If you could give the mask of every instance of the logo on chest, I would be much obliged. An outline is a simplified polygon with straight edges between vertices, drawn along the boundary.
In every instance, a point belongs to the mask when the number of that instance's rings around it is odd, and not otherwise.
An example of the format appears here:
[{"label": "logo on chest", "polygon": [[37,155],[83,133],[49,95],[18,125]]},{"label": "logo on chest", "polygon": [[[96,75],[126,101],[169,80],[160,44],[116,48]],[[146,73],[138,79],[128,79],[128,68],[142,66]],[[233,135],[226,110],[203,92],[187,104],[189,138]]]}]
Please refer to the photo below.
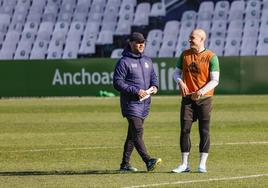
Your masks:
[{"label": "logo on chest", "polygon": [[145,68],[149,68],[149,65],[146,61],[145,64]]},{"label": "logo on chest", "polygon": [[200,69],[197,63],[196,62],[192,62],[189,66],[188,64],[188,69],[186,70],[192,73],[199,74],[200,74]]},{"label": "logo on chest", "polygon": [[137,64],[136,63],[134,64],[135,63],[131,64],[132,69],[133,68],[137,68]]}]

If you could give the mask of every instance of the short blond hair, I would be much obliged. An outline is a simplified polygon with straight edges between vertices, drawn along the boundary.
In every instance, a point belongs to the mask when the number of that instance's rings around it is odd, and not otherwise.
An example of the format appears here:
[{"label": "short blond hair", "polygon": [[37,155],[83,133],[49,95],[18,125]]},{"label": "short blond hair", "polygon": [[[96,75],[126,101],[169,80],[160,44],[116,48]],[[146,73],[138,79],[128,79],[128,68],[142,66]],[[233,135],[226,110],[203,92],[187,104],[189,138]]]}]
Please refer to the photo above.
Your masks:
[{"label": "short blond hair", "polygon": [[195,33],[200,36],[203,40],[204,42],[206,39],[206,33],[203,29],[199,28],[197,28],[193,30],[192,33]]}]

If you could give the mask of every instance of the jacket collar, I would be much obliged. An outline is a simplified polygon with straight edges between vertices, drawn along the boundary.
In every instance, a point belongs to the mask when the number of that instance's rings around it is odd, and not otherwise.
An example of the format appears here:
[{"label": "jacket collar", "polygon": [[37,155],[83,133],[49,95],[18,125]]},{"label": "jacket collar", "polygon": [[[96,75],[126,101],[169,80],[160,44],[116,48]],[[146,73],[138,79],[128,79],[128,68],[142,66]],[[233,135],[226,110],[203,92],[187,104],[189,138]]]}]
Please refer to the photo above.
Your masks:
[{"label": "jacket collar", "polygon": [[127,57],[138,59],[139,58],[141,58],[145,55],[143,53],[135,54],[132,52],[128,44],[127,47],[123,50],[122,55],[122,56]]}]

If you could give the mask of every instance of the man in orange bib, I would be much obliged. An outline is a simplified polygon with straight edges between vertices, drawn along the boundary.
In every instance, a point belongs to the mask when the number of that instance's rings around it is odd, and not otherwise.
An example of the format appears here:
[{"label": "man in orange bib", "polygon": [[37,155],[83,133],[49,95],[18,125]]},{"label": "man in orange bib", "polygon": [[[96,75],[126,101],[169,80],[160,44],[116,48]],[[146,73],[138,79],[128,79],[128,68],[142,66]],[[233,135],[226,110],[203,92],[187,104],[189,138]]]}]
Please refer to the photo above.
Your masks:
[{"label": "man in orange bib", "polygon": [[181,156],[182,160],[178,167],[171,171],[175,173],[190,172],[189,155],[191,147],[190,135],[192,123],[198,120],[200,139],[199,147],[200,157],[198,172],[203,173],[207,172],[206,166],[206,162],[208,155],[210,143],[209,129],[212,106],[212,97],[214,94],[214,88],[218,85],[219,79],[219,64],[218,57],[211,51],[205,48],[206,32],[201,29],[194,29],[191,33],[189,37],[190,49],[184,50],[178,59],[174,73],[174,79],[178,85],[181,91],[182,99],[181,103],[180,120],[181,129],[180,136],[180,142]]}]

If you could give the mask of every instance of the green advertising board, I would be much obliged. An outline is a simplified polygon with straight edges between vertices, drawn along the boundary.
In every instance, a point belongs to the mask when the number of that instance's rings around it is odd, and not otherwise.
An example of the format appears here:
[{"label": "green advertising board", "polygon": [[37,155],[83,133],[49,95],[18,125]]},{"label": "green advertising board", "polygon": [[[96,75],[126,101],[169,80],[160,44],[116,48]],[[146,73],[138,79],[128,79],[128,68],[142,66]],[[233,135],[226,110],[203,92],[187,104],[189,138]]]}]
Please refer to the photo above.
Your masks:
[{"label": "green advertising board", "polygon": [[[117,60],[106,58],[65,60],[50,60],[4,61],[0,61],[0,97],[38,96],[97,96],[101,90],[112,92],[118,95],[118,92],[114,90],[112,82],[114,66]],[[266,73],[268,69],[267,57],[219,57],[221,70],[220,77],[220,83],[215,92],[221,94],[263,94],[268,93],[268,81]],[[159,95],[171,95],[178,94],[178,89],[173,79],[173,73],[176,62],[176,58],[157,58],[153,60],[155,70],[159,79]]]}]

